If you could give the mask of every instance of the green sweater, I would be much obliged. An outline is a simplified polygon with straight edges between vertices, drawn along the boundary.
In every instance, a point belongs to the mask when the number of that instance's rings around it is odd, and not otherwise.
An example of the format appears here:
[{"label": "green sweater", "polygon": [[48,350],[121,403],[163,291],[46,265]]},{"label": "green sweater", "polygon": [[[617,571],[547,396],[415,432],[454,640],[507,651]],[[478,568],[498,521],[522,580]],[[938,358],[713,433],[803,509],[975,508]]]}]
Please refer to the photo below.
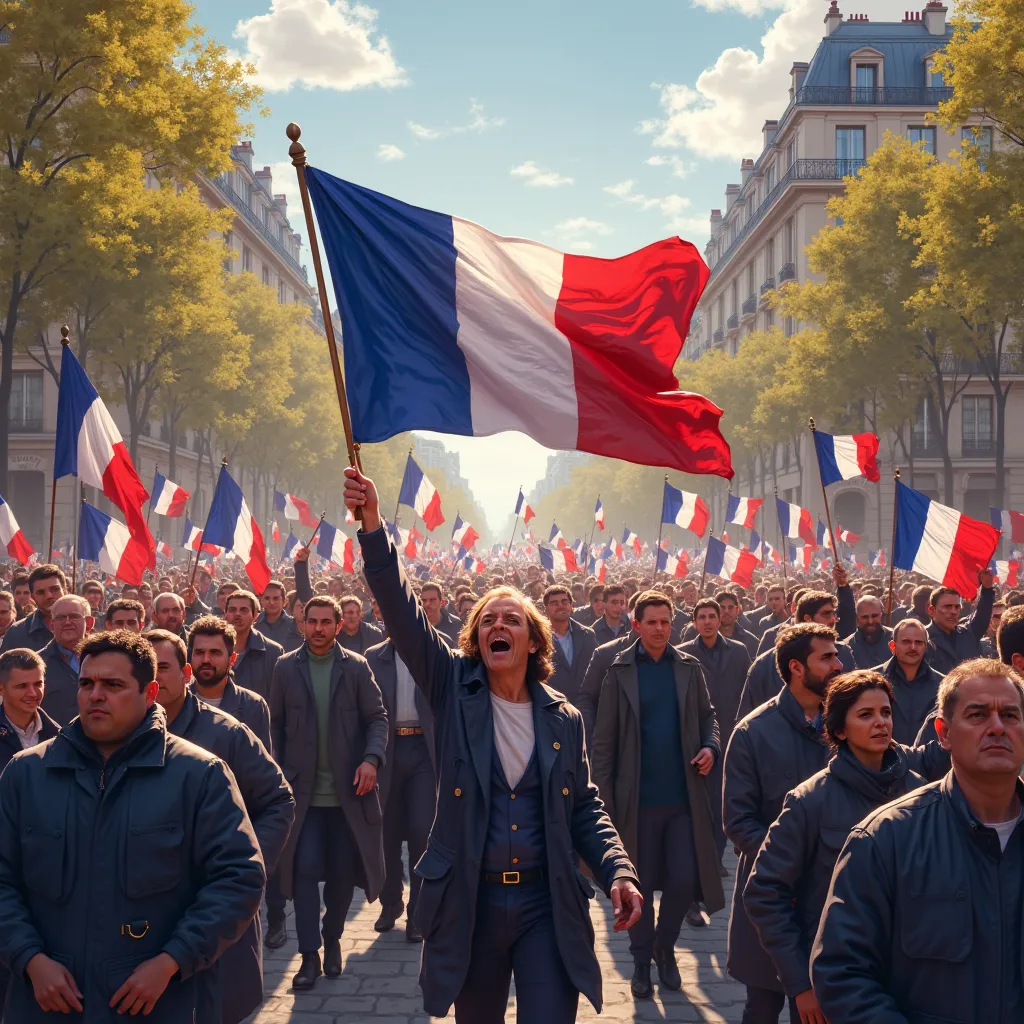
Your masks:
[{"label": "green sweater", "polygon": [[340,805],[330,761],[330,720],[329,715],[332,671],[335,659],[335,652],[333,648],[324,656],[317,656],[307,648],[307,655],[317,717],[317,754],[315,782],[310,807],[336,807]]}]

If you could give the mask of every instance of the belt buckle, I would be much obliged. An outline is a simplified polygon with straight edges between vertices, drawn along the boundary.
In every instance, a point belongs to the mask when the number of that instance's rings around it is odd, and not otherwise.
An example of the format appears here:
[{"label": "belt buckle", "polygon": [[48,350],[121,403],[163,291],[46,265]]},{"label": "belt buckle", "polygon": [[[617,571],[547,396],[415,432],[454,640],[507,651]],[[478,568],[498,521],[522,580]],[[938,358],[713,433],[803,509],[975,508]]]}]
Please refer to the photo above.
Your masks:
[{"label": "belt buckle", "polygon": [[502,873],[502,884],[507,885],[515,885],[520,884],[520,873],[517,871],[506,871]]}]

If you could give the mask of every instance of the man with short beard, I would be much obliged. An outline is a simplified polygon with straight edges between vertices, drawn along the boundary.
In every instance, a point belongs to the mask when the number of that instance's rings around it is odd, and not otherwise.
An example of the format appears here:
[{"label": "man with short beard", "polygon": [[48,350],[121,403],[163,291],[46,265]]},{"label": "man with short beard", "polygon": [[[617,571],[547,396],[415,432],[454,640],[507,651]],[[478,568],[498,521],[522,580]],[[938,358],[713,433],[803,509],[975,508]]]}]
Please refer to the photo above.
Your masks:
[{"label": "man with short beard", "polygon": [[837,649],[835,630],[813,621],[781,629],[777,639],[775,652],[778,671],[785,685],[781,691],[736,724],[727,750],[724,771],[723,818],[727,837],[741,851],[729,922],[727,972],[748,989],[742,1024],[776,1024],[785,1004],[785,994],[774,967],[746,913],[742,895],[754,861],[772,823],[779,816],[787,792],[826,766],[830,755],[822,734],[822,700],[829,681],[843,672]]},{"label": "man with short beard", "polygon": [[865,595],[858,600],[856,606],[856,615],[857,629],[843,640],[853,653],[857,668],[872,668],[887,659],[889,652],[889,643],[892,639],[893,631],[882,624],[883,612],[882,602],[874,595]]}]

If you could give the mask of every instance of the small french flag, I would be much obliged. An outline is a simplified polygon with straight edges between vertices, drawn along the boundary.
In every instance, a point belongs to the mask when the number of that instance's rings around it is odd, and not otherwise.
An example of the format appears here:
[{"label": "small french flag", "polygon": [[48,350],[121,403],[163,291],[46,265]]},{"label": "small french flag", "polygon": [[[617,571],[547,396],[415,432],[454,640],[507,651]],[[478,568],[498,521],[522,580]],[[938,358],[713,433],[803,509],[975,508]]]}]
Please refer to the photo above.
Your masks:
[{"label": "small french flag", "polygon": [[[262,594],[271,578],[263,536],[255,519],[251,514],[240,487],[229,474],[226,467],[222,465],[203,536],[204,543],[208,542],[238,555],[257,594]],[[317,518],[314,525],[321,521]]]},{"label": "small french flag", "polygon": [[814,545],[818,542],[813,520],[809,511],[797,505],[788,503],[780,499],[776,499],[778,518],[783,536],[790,539],[803,539],[806,544]]},{"label": "small french flag", "polygon": [[345,572],[354,574],[354,554],[352,540],[336,527],[324,520],[321,524],[318,534],[316,548],[317,554],[338,566]]},{"label": "small french flag", "polygon": [[887,564],[884,549],[878,549],[880,550],[869,552],[869,559],[872,567],[883,567]]},{"label": "small french flag", "polygon": [[101,569],[130,584],[137,586],[141,584],[144,570],[148,567],[149,547],[135,539],[127,527],[88,503],[82,502],[79,525],[78,549],[83,559],[99,563]]},{"label": "small french flag", "polygon": [[21,530],[8,503],[0,496],[0,541],[5,547],[9,556],[17,560],[23,565],[27,565],[31,557],[34,553],[34,549]]},{"label": "small french flag", "polygon": [[604,583],[606,578],[606,566],[604,557],[591,558],[589,564],[589,573],[595,577],[599,583]]},{"label": "small french flag", "polygon": [[463,566],[466,570],[475,574],[483,574],[486,569],[486,564],[472,555],[468,555],[463,561]]},{"label": "small french flag", "polygon": [[747,497],[741,497],[729,494],[727,502],[726,521],[749,529],[753,529],[759,512],[763,504],[763,499],[755,499]]},{"label": "small french flag", "polygon": [[414,508],[417,514],[425,521],[428,531],[432,531],[445,521],[441,508],[441,496],[429,480],[410,454],[407,461],[399,495],[398,503]]},{"label": "small french flag", "polygon": [[831,548],[831,543],[826,525],[822,523],[819,518],[816,523],[816,543],[819,548],[822,547]]},{"label": "small french flag", "polygon": [[289,493],[280,492],[275,490],[274,495],[274,509],[282,512],[287,520],[298,521],[303,525],[314,529],[319,522],[319,517],[313,515],[308,502]]},{"label": "small french flag", "polygon": [[545,569],[557,573],[569,573],[579,571],[574,554],[568,546],[561,548],[554,548],[541,546],[539,551],[541,564]]},{"label": "small french flag", "polygon": [[1019,543],[1024,541],[1024,514],[1011,510],[989,507],[990,523],[997,529],[1002,531],[1003,538],[1013,543]]},{"label": "small french flag", "polygon": [[281,537],[280,528],[276,518],[272,524],[272,539],[274,543],[280,543]]},{"label": "small french flag", "polygon": [[552,528],[549,536],[548,543],[557,547],[562,548],[568,546],[557,524],[553,522]]},{"label": "small french flag", "polygon": [[748,588],[753,585],[753,573],[760,562],[750,551],[742,551],[726,544],[711,535],[707,543],[704,569],[706,574],[728,580]]},{"label": "small french flag", "polygon": [[152,513],[169,517],[179,517],[184,515],[187,503],[192,494],[179,485],[169,480],[157,471],[155,475],[150,504],[150,509]]},{"label": "small french flag", "polygon": [[[200,551],[200,541],[203,531],[186,517],[184,526],[182,546],[191,551]],[[203,538],[201,551],[215,557],[221,553],[221,548],[208,542]]]},{"label": "small french flag", "polygon": [[897,481],[897,517],[893,563],[896,568],[917,572],[955,590],[970,601],[978,592],[977,572],[989,565],[1001,537],[996,527],[964,515],[955,509],[933,501],[925,495]]},{"label": "small french flag", "polygon": [[1007,587],[1016,587],[1018,584],[1018,575],[1020,567],[1020,563],[1014,560],[992,560],[989,567],[996,577],[996,581]]},{"label": "small french flag", "polygon": [[172,560],[173,556],[173,547],[168,543],[158,539],[156,547],[156,551],[157,555],[168,561]]},{"label": "small french flag", "polygon": [[710,513],[706,504],[698,495],[689,493],[673,487],[666,481],[664,485],[662,519],[662,523],[673,524],[689,530],[702,537],[710,519]]},{"label": "small french flag", "polygon": [[837,525],[836,532],[837,538],[843,543],[851,545],[856,544],[860,539],[860,535],[855,534],[848,530],[843,529],[842,527]]},{"label": "small french flag", "polygon": [[479,539],[479,535],[469,523],[462,520],[458,515],[453,526],[452,539],[452,543],[458,544],[460,552],[464,553],[458,557],[463,557],[466,552],[470,551]]},{"label": "small french flag", "polygon": [[856,435],[834,435],[815,429],[813,433],[822,484],[826,486],[835,482],[863,477],[877,483],[880,478],[877,463],[877,455],[879,447],[879,439],[874,433],[864,433]]},{"label": "small french flag", "polygon": [[814,546],[810,544],[799,546],[789,544],[789,563],[796,568],[800,568],[806,571],[810,571],[813,561]]},{"label": "small french flag", "polygon": [[686,576],[688,571],[688,564],[685,555],[681,549],[678,556],[672,556],[666,551],[660,550],[658,555],[656,569],[665,572],[669,577],[682,578]]},{"label": "small french flag", "polygon": [[603,531],[605,527],[604,508],[599,497],[596,502],[595,513],[595,524],[597,528]]},{"label": "small french flag", "polygon": [[284,547],[282,553],[282,561],[291,558],[299,543],[298,538],[292,533],[290,531],[288,536],[285,540]]},{"label": "small french flag", "polygon": [[525,503],[525,499],[521,489],[519,490],[515,511],[516,516],[522,515],[523,523],[525,524],[529,523],[531,519],[535,517],[535,513],[529,505]]},{"label": "small french flag", "polygon": [[[642,544],[638,536],[627,527],[624,530],[622,541],[621,543],[623,548],[631,548],[638,558],[642,553]],[[620,553],[619,557],[622,557]]]}]

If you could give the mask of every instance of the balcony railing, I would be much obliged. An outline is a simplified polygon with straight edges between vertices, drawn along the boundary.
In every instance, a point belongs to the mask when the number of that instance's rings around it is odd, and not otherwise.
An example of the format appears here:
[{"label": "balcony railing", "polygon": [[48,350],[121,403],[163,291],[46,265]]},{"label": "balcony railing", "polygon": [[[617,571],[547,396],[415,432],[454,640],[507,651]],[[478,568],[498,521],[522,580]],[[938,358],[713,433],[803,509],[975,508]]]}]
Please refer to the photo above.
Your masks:
[{"label": "balcony railing", "polygon": [[914,457],[927,458],[937,458],[941,457],[942,453],[941,447],[937,438],[933,437],[924,438],[916,433],[912,435],[911,446],[911,451]]},{"label": "balcony railing", "polygon": [[15,433],[40,433],[43,429],[43,420],[42,411],[37,415],[30,413],[26,415],[15,415],[11,417],[9,425],[10,432]]},{"label": "balcony railing", "polygon": [[826,86],[804,86],[797,92],[796,105],[821,105],[834,106],[838,105],[905,106],[936,106],[941,102],[952,99],[953,87],[936,87],[891,86],[875,87]]},{"label": "balcony railing", "polygon": [[768,277],[760,288],[760,296],[763,296],[767,293],[775,289],[776,285],[774,277]]},{"label": "balcony railing", "polygon": [[783,265],[778,274],[778,281],[780,285],[785,282],[796,279],[796,271],[795,264],[791,262]]},{"label": "balcony railing", "polygon": [[[967,375],[984,376],[991,368],[991,363],[988,370],[983,362],[955,356],[947,355],[940,360],[941,373],[952,375]],[[1013,352],[1000,355],[999,368],[1001,374],[1024,374],[1024,354]]]},{"label": "balcony railing", "polygon": [[723,342],[724,338],[724,331],[721,327],[714,332],[713,336],[713,340],[715,344],[719,344]]},{"label": "balcony railing", "polygon": [[727,320],[727,329],[731,331],[739,329],[739,316],[735,313],[731,313]]},{"label": "balcony railing", "polygon": [[249,223],[274,250],[304,281],[308,280],[306,268],[299,263],[274,235],[238,193],[220,177],[212,178],[213,183],[236,210],[242,214]]},{"label": "balcony railing", "polygon": [[758,295],[751,295],[742,303],[742,313],[744,316],[748,316],[756,314],[758,299]]},{"label": "balcony railing", "polygon": [[962,440],[962,451],[964,455],[973,454],[990,454],[994,452],[995,446],[994,439],[990,437],[986,438],[973,437],[973,438],[964,437]]}]

